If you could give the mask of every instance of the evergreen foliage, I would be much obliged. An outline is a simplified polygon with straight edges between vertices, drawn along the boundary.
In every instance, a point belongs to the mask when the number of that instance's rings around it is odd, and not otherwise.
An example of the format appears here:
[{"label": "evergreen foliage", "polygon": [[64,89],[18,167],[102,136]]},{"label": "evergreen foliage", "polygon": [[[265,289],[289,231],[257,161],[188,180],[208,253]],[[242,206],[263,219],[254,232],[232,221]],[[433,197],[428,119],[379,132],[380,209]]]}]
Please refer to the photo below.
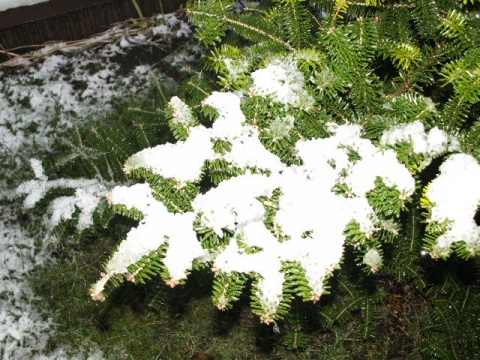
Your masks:
[{"label": "evergreen foliage", "polygon": [[[143,282],[159,275],[171,288],[183,283],[193,268],[214,270],[212,302],[219,310],[230,310],[248,288],[252,310],[265,324],[288,329],[283,341],[291,350],[305,348],[312,323],[341,340],[342,332],[368,349],[386,344],[383,355],[389,357],[473,359],[480,355],[479,324],[479,192],[476,180],[480,179],[480,123],[478,117],[480,101],[480,11],[477,3],[411,1],[351,3],[343,0],[330,1],[276,0],[271,4],[223,1],[190,1],[186,12],[197,29],[196,39],[206,50],[201,67],[212,75],[213,82],[203,73],[185,81],[182,98],[176,96],[168,102],[162,124],[167,123],[173,138],[164,145],[137,126],[148,148],[140,151],[118,134],[107,135],[98,130],[88,130],[88,141],[76,132],[68,143],[73,152],[58,163],[82,164],[90,175],[117,181],[124,180],[118,169],[142,183],[115,189],[109,201],[120,214],[140,221],[105,265],[105,276],[90,290],[94,299],[105,299],[104,287],[109,279]],[[365,215],[360,208],[353,214],[337,211],[332,198],[321,198],[329,209],[316,214],[319,226],[304,228],[298,237],[287,225],[305,220],[297,217],[283,222],[281,216],[287,212],[284,199],[294,191],[278,178],[307,174],[300,186],[327,174],[327,168],[314,169],[308,167],[329,151],[328,170],[335,173],[330,193],[353,208],[356,199],[372,210]],[[322,243],[331,242],[324,250],[335,248],[330,212],[343,217],[341,256],[312,264],[311,252],[292,259],[283,253],[290,242],[303,247],[323,236]],[[299,301],[320,301],[308,323],[301,312],[310,313]],[[265,180],[265,189],[253,194],[244,189],[243,179],[250,179],[252,189]],[[298,209],[311,205],[297,191]],[[248,196],[253,198],[247,211],[238,204]],[[251,225],[264,227],[252,237]],[[278,252],[275,263],[265,249]],[[255,217],[256,205],[261,205],[261,216]],[[360,180],[372,177],[371,187]],[[134,241],[147,243],[140,250]],[[448,207],[458,209],[458,215],[448,211]]]},{"label": "evergreen foliage", "polygon": [[[173,80],[158,74],[152,74],[152,85],[148,96],[144,99],[139,99],[128,104],[117,104],[118,110],[108,115],[116,119],[107,119],[101,124],[91,125],[80,127],[74,127],[72,131],[58,139],[54,147],[56,154],[52,162],[46,164],[47,172],[73,176],[99,177],[107,181],[123,182],[128,179],[123,170],[124,163],[132,154],[140,150],[172,139],[164,109],[167,103],[165,97],[176,88],[172,85]],[[128,106],[128,111],[124,111],[125,106]],[[116,126],[111,126],[113,121]],[[161,81],[162,85],[156,82]]]}]

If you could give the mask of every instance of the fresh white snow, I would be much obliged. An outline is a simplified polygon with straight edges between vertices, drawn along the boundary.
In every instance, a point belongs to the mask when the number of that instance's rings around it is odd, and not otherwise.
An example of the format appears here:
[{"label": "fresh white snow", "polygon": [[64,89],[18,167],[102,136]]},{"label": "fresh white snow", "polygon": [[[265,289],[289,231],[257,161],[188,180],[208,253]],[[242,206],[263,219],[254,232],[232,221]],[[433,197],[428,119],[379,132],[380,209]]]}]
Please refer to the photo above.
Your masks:
[{"label": "fresh white snow", "polygon": [[50,0],[0,0],[0,11],[3,11],[8,9],[15,8],[23,6],[28,6],[43,2],[47,2]]}]

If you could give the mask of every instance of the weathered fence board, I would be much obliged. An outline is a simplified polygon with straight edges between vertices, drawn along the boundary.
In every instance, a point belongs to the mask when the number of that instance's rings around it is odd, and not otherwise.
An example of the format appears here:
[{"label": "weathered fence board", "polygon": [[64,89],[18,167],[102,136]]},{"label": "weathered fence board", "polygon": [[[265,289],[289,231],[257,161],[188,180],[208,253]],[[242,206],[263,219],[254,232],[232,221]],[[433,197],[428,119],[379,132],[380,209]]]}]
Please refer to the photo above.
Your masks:
[{"label": "weathered fence board", "polygon": [[[10,9],[0,13],[0,49],[11,49],[42,44],[49,41],[66,41],[82,39],[103,31],[107,29],[109,25],[132,18],[139,18],[138,14],[131,0],[49,0],[51,1],[34,5]],[[156,13],[168,13],[177,10],[185,0],[137,0],[144,16],[149,16]]]}]

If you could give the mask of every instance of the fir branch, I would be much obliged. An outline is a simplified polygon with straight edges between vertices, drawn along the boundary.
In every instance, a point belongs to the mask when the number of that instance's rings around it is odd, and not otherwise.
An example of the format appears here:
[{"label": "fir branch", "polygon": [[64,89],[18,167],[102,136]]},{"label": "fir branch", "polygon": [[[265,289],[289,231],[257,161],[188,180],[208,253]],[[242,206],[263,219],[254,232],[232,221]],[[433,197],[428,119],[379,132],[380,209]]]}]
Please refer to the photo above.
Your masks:
[{"label": "fir branch", "polygon": [[427,0],[415,0],[415,5],[411,11],[412,17],[416,24],[416,29],[420,35],[426,40],[437,40],[438,35],[437,29],[439,25],[440,21],[440,9],[435,1]]},{"label": "fir branch", "polygon": [[[402,74],[401,79],[400,85],[391,93],[386,95],[386,97],[397,97],[408,92],[416,85],[419,79],[425,79],[426,74],[428,74],[431,70],[432,66],[436,65],[443,57],[453,50],[447,47],[437,46],[431,53],[427,54],[423,53],[424,56],[421,63],[416,67],[412,69],[405,74]],[[427,76],[427,82],[429,79]]]},{"label": "fir branch", "polygon": [[297,2],[288,2],[279,7],[274,7],[268,17],[268,19],[277,25],[281,31],[284,39],[289,39],[289,43],[293,45],[294,48],[298,50],[304,48],[314,48],[315,46],[313,42],[314,36],[314,30],[310,21],[312,19],[302,0]]},{"label": "fir branch", "polygon": [[188,12],[190,14],[202,16],[215,19],[223,23],[223,22],[239,28],[253,32],[259,35],[280,45],[284,48],[290,51],[295,51],[296,49],[289,43],[274,35],[259,28],[244,22],[229,17],[225,15],[224,16],[220,16],[216,14],[197,10],[189,9]]}]

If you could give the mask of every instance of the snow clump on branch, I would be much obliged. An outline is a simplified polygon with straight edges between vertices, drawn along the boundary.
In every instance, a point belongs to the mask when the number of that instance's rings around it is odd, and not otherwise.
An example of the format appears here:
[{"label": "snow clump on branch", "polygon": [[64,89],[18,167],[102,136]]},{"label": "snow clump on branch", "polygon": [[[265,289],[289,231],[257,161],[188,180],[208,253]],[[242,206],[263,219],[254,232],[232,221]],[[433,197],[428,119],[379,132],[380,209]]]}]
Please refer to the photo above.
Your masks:
[{"label": "snow clump on branch", "polygon": [[[405,166],[399,163],[392,150],[384,150],[373,145],[371,141],[361,138],[361,127],[357,125],[330,126],[333,134],[330,138],[298,141],[296,149],[304,164],[286,166],[260,142],[257,129],[248,123],[240,107],[240,99],[236,94],[215,92],[202,102],[215,108],[220,116],[210,129],[199,125],[190,128],[188,140],[146,149],[132,156],[127,162],[128,169],[147,169],[157,175],[177,181],[200,181],[204,164],[207,160],[222,159],[245,170],[244,174],[222,181],[217,187],[197,196],[192,205],[193,211],[174,214],[168,212],[162,202],[154,197],[148,184],[115,188],[110,197],[111,203],[137,209],[144,215],[137,228],[133,228],[107,264],[105,276],[110,277],[128,273],[128,267],[162,245],[169,244],[164,263],[171,277],[168,284],[177,284],[186,277],[194,261],[208,262],[215,272],[227,274],[239,273],[254,274],[259,278],[255,292],[263,310],[262,321],[271,323],[282,300],[285,277],[281,270],[284,262],[299,262],[304,269],[312,300],[318,300],[325,290],[325,282],[338,266],[342,258],[346,239],[345,230],[350,223],[356,222],[367,237],[377,229],[378,217],[365,196],[375,187],[374,178],[380,178],[389,186],[408,196],[414,192],[415,182]],[[232,235],[227,244],[203,249],[193,229],[195,219],[200,219],[201,227],[212,229],[220,239],[227,229]],[[271,232],[266,226],[267,204],[258,199],[271,196],[275,190],[280,190],[281,194],[274,221],[279,233]],[[217,139],[227,140],[234,146],[224,154],[214,153],[211,143]],[[354,190],[350,197],[335,193],[332,188],[339,183],[347,183]],[[92,298],[100,298],[106,281],[104,277],[91,289]],[[348,153],[353,147],[362,159],[354,161],[349,160]],[[253,253],[245,250],[240,243],[259,250]],[[367,182],[356,173],[366,172],[370,175]],[[256,174],[251,174],[249,169],[257,169]],[[286,241],[279,241],[280,233]]]},{"label": "snow clump on branch", "polygon": [[[174,144],[166,144],[142,150],[127,160],[125,170],[147,171],[175,183],[199,183],[205,175],[206,164],[220,160],[240,170],[238,174],[224,180],[204,193],[195,194],[188,211],[169,212],[163,203],[169,200],[163,195],[159,196],[148,184],[139,184],[129,187],[116,187],[110,196],[110,203],[141,211],[143,217],[137,228],[133,228],[107,264],[103,276],[91,289],[92,299],[102,299],[107,279],[123,275],[132,280],[138,273],[130,273],[128,268],[163,245],[167,247],[163,262],[169,277],[166,281],[170,286],[182,283],[196,262],[208,266],[218,275],[234,276],[244,274],[256,278],[252,295],[259,302],[261,322],[273,323],[285,297],[284,288],[292,278],[282,267],[286,264],[299,264],[308,290],[304,298],[316,301],[325,293],[327,280],[339,266],[347,243],[363,251],[363,263],[374,273],[383,263],[382,254],[376,247],[374,234],[392,221],[379,213],[369,199],[370,193],[377,191],[378,181],[397,197],[395,201],[400,210],[415,191],[416,182],[408,168],[398,160],[395,144],[410,143],[414,153],[425,155],[423,166],[427,166],[433,157],[446,152],[458,150],[458,141],[436,127],[427,133],[420,122],[395,126],[384,132],[378,145],[362,137],[362,126],[353,124],[326,124],[332,136],[319,139],[300,139],[294,147],[301,165],[287,165],[260,142],[260,130],[247,119],[241,108],[242,98],[233,93],[212,92],[201,104],[215,108],[218,115],[211,127],[205,127],[195,120],[189,108],[178,97],[170,100],[174,121],[186,127],[187,138]],[[284,57],[270,60],[265,68],[252,73],[253,84],[249,93],[285,105],[285,109],[296,108],[307,110],[313,106],[313,99],[306,90],[303,74],[297,69],[294,59]],[[444,197],[442,202],[436,195],[441,182],[450,172],[451,164],[468,163],[467,175],[479,176],[471,160],[452,156],[441,169],[443,176],[431,185],[428,195],[441,208],[451,208],[456,200]],[[285,137],[294,125],[294,118],[288,114],[283,119],[277,118],[269,129],[280,138]],[[458,239],[462,219],[433,208],[437,217],[453,219],[457,225],[446,235],[449,245]],[[209,232],[219,240],[211,244],[202,243],[200,233]],[[217,141],[228,142],[229,146],[225,152],[215,152],[213,144]],[[480,195],[468,200],[469,210],[478,205]],[[222,294],[218,301],[219,308],[224,308],[229,301]],[[355,243],[348,238],[354,233]]]}]

